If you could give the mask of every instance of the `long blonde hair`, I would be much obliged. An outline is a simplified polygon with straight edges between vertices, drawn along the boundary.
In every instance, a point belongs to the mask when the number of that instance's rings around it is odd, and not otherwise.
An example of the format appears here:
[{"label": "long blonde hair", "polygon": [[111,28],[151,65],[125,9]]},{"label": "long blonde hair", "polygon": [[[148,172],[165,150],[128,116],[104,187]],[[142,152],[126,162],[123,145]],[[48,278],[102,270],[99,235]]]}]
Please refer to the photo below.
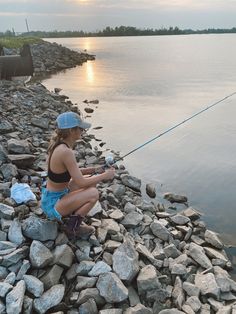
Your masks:
[{"label": "long blonde hair", "polygon": [[68,129],[56,129],[54,134],[52,136],[50,140],[49,145],[47,151],[48,155],[49,153],[49,157],[51,156],[55,148],[63,142],[70,134],[71,130],[78,128],[76,127]]}]

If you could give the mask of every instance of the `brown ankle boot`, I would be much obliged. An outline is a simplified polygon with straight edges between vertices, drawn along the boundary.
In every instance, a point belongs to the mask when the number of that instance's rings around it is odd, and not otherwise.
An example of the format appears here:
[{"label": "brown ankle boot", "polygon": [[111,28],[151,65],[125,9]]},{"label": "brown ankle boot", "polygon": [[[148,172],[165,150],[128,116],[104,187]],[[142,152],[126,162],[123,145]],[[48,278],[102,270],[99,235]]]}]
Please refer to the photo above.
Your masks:
[{"label": "brown ankle boot", "polygon": [[95,230],[95,228],[91,226],[89,226],[83,223],[82,225],[83,218],[79,215],[71,215],[66,222],[64,230],[67,235],[69,239],[74,239],[80,237],[87,237],[92,234]]},{"label": "brown ankle boot", "polygon": [[94,233],[95,232],[95,228],[92,226],[87,225],[87,224],[84,223],[80,225],[76,233],[78,235],[76,236],[83,237],[87,237]]}]

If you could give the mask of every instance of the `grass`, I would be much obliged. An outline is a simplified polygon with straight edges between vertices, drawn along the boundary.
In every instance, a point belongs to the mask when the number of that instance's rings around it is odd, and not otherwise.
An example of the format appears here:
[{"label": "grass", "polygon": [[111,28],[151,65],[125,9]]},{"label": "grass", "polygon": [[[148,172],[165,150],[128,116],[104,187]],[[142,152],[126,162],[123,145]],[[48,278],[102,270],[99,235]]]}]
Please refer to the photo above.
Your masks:
[{"label": "grass", "polygon": [[42,41],[42,39],[35,37],[0,37],[0,46],[2,46],[6,48],[20,48],[25,44],[32,44],[37,43],[41,41]]}]

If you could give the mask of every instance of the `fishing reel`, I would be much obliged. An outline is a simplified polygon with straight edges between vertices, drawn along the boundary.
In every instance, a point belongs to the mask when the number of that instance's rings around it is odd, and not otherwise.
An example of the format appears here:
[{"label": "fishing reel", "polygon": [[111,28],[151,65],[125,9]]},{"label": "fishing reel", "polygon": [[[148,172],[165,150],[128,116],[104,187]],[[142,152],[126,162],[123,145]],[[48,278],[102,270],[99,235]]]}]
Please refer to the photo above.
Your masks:
[{"label": "fishing reel", "polygon": [[109,154],[109,155],[105,157],[105,164],[104,167],[103,165],[104,169],[109,168],[115,163],[113,154]]}]

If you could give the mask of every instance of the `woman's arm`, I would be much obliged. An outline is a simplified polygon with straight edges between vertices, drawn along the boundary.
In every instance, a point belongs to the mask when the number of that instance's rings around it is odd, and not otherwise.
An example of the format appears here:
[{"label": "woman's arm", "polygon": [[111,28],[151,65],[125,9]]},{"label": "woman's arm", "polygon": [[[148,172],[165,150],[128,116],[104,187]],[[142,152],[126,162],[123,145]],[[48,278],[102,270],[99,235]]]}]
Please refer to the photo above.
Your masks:
[{"label": "woman's arm", "polygon": [[66,168],[69,172],[71,176],[74,181],[78,186],[82,188],[86,188],[95,185],[100,182],[104,180],[109,180],[114,178],[115,170],[114,168],[111,168],[102,173],[95,176],[90,177],[86,178],[84,177],[82,172],[78,166],[76,159],[72,150],[68,149],[62,154],[62,159],[64,164]]}]

